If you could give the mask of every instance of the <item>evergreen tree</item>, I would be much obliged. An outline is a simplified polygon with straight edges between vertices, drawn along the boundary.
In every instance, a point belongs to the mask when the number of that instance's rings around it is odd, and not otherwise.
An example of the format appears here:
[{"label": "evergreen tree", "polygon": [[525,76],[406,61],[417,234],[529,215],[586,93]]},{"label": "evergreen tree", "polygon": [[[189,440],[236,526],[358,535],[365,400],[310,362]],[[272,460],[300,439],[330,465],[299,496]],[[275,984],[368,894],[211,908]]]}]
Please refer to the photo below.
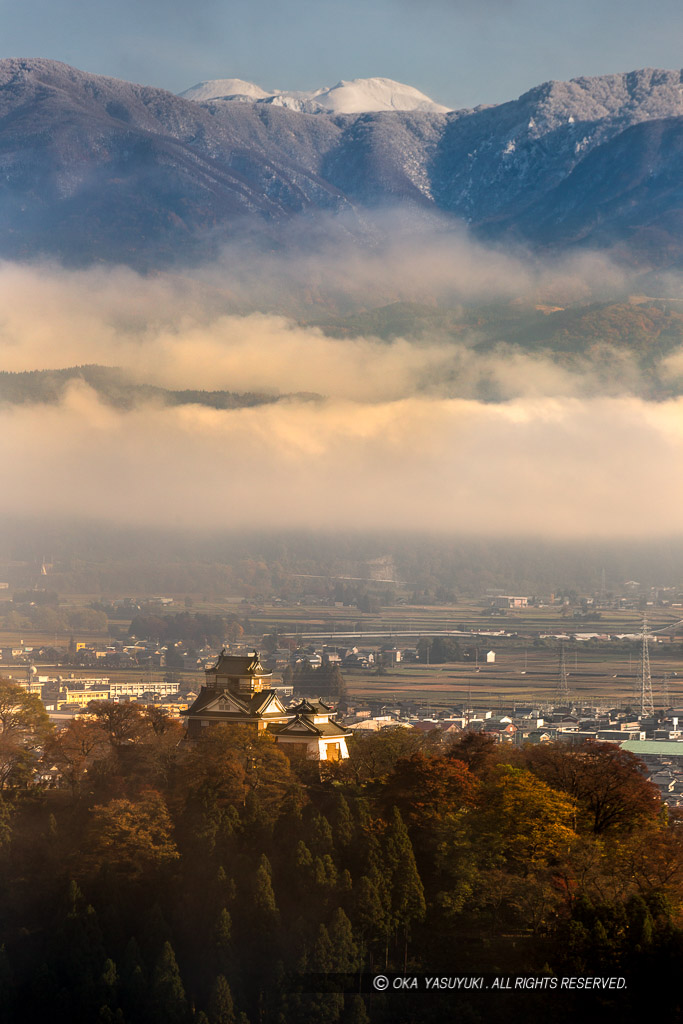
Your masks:
[{"label": "evergreen tree", "polygon": [[370,967],[373,962],[373,952],[384,939],[388,930],[387,909],[374,879],[365,875],[360,878],[356,887],[354,904],[355,908],[354,917],[363,939],[363,953],[367,950],[370,954]]},{"label": "evergreen tree", "polygon": [[331,853],[334,847],[332,828],[327,818],[322,815],[316,815],[313,819],[311,827],[310,846],[313,853],[321,855]]},{"label": "evergreen tree", "polygon": [[115,1008],[118,983],[118,977],[116,965],[109,957],[105,961],[100,980],[101,997],[104,1004],[112,1009]]},{"label": "evergreen tree", "polygon": [[363,998],[357,994],[353,994],[347,1001],[347,1005],[342,1020],[342,1024],[370,1024],[370,1018],[368,1015]]},{"label": "evergreen tree", "polygon": [[319,927],[311,958],[311,969],[316,972],[326,974],[335,969],[333,957],[333,945],[327,928],[322,924]]},{"label": "evergreen tree", "polygon": [[313,862],[313,858],[310,850],[302,839],[297,844],[295,855],[295,863],[298,870],[307,875],[312,870]]},{"label": "evergreen tree", "polygon": [[171,936],[169,927],[159,904],[155,903],[147,916],[142,936],[142,948],[148,965],[154,965],[165,943],[169,941]]},{"label": "evergreen tree", "polygon": [[217,976],[212,991],[209,1006],[208,1016],[210,1024],[235,1024],[235,1017],[234,1006],[230,987],[225,977],[222,974]]},{"label": "evergreen tree", "polygon": [[331,955],[334,971],[341,973],[352,973],[358,968],[358,949],[354,940],[351,922],[343,909],[337,908],[332,917],[329,928],[329,934],[331,945]]},{"label": "evergreen tree", "polygon": [[148,988],[146,973],[142,961],[140,950],[135,938],[131,938],[126,946],[121,967],[121,1001],[127,1020],[134,1023],[142,1019],[141,1015],[144,1011],[145,1001]]},{"label": "evergreen tree", "polygon": [[354,832],[354,825],[353,818],[348,803],[342,794],[338,794],[334,807],[331,820],[332,830],[335,848],[340,849],[345,849],[350,846],[353,840]]},{"label": "evergreen tree", "polygon": [[12,975],[9,962],[4,944],[0,946],[0,1009],[4,1007],[6,1011],[8,1011],[13,999]]},{"label": "evergreen tree", "polygon": [[260,859],[259,866],[256,873],[254,887],[254,903],[255,911],[264,922],[266,927],[275,923],[279,916],[272,883],[272,868],[267,857],[264,853]]},{"label": "evergreen tree", "polygon": [[187,1019],[187,1006],[184,989],[180,973],[173,949],[169,942],[165,942],[153,971],[150,988],[149,1019],[162,1024],[183,1024]]},{"label": "evergreen tree", "polygon": [[232,923],[231,916],[226,908],[222,908],[218,916],[214,933],[214,940],[216,947],[222,951],[226,951],[230,944],[232,932]]},{"label": "evergreen tree", "polygon": [[412,845],[407,829],[397,808],[394,808],[391,823],[386,835],[386,843],[388,850],[388,860],[392,867],[391,884],[392,911],[395,927],[403,927],[407,942],[408,929],[413,921],[425,919],[426,905],[423,886],[419,875]]},{"label": "evergreen tree", "polygon": [[119,1008],[114,1011],[108,1005],[103,1005],[100,1010],[97,1019],[97,1024],[125,1024],[125,1019],[122,1010]]},{"label": "evergreen tree", "polygon": [[233,901],[236,897],[237,890],[235,882],[233,878],[228,878],[224,868],[221,864],[218,869],[216,877],[216,885],[219,900],[228,903]]},{"label": "evergreen tree", "polygon": [[218,974],[223,974],[229,969],[232,931],[232,919],[230,914],[225,907],[219,913],[214,930],[213,942],[214,962]]}]

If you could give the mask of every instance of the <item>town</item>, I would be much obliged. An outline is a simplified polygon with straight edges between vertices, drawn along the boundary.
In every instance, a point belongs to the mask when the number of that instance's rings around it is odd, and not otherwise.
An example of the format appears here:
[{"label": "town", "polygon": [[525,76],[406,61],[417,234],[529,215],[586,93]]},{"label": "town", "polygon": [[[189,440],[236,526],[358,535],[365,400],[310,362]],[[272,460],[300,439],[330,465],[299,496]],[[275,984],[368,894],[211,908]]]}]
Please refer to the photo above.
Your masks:
[{"label": "town", "polygon": [[[479,733],[501,744],[581,743],[587,740],[612,743],[640,758],[666,805],[683,804],[683,692],[683,596],[676,587],[647,587],[628,579],[614,593],[606,591],[603,575],[601,590],[592,594],[512,595],[490,590],[464,607],[397,604],[383,609],[376,598],[350,606],[339,600],[339,581],[330,581],[287,609],[282,598],[246,600],[211,613],[196,611],[193,599],[168,597],[122,598],[66,612],[66,622],[84,622],[91,630],[71,631],[61,642],[57,630],[49,644],[13,637],[5,628],[0,654],[0,673],[7,681],[40,698],[53,724],[61,728],[76,717],[88,717],[99,702],[130,702],[158,709],[173,719],[190,722],[206,681],[221,659],[260,658],[270,691],[285,712],[308,700],[322,700],[340,727],[341,743],[333,756],[348,757],[348,743],[388,728],[409,730],[441,746],[464,734]],[[43,565],[39,584],[27,591],[5,587],[4,617],[6,626],[28,611],[23,630],[30,636],[46,633],[30,626],[61,607],[55,594],[40,584],[49,570]],[[35,771],[43,784],[63,785],[57,768],[43,765]],[[309,754],[324,760],[332,757],[330,745],[312,744]],[[93,640],[88,633],[105,625],[109,635]]]}]

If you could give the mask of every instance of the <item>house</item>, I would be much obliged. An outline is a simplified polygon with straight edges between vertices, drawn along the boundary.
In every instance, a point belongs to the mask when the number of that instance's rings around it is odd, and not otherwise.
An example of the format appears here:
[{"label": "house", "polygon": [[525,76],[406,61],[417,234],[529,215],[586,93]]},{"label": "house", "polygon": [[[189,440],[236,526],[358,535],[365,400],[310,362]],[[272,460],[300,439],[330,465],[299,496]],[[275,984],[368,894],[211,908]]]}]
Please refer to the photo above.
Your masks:
[{"label": "house", "polygon": [[223,651],[214,665],[206,669],[206,684],[187,711],[182,713],[188,718],[187,737],[189,741],[197,740],[205,729],[221,725],[247,725],[257,732],[268,730],[285,753],[307,756],[322,761],[348,758],[347,739],[352,733],[334,719],[332,708],[321,701],[302,700],[292,707],[285,707],[276,691],[271,685],[272,673],[264,669],[256,652],[243,656],[230,656]]}]

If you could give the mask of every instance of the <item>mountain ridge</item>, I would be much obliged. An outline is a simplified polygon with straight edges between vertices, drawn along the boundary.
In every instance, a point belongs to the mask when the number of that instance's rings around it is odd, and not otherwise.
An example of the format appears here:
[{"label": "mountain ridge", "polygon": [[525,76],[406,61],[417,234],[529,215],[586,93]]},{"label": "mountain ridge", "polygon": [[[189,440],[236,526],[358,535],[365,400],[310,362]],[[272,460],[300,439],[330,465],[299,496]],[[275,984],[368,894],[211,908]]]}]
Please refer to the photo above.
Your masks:
[{"label": "mountain ridge", "polygon": [[683,197],[676,157],[683,120],[683,73],[656,69],[545,83],[502,105],[441,113],[418,110],[314,114],[264,102],[195,102],[162,90],[85,72],[47,59],[10,58],[0,61],[0,219],[5,229],[0,238],[0,255],[16,259],[48,254],[74,264],[104,259],[143,267],[210,258],[225,241],[247,229],[264,232],[272,245],[284,225],[301,216],[345,214],[345,231],[367,238],[367,213],[395,206],[462,222],[481,237],[543,249],[578,246],[616,247],[628,261],[648,266],[675,265],[683,261]]}]

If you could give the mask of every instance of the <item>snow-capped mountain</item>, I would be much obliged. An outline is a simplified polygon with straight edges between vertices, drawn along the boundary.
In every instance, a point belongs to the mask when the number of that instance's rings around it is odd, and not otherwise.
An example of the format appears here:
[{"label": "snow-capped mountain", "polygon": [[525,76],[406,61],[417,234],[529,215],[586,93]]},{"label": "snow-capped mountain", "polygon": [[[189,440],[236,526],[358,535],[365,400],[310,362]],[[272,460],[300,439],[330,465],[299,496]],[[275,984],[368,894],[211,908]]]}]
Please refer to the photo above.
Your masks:
[{"label": "snow-capped mountain", "polygon": [[275,93],[269,93],[258,85],[236,78],[217,79],[201,82],[179,94],[181,98],[202,102],[213,100],[235,100],[255,102],[259,100],[271,98]]},{"label": "snow-capped mountain", "polygon": [[[284,224],[303,214],[309,232],[312,213],[346,214],[345,230],[364,230],[368,210],[399,206],[466,222],[474,233],[497,239],[512,237],[532,246],[615,245],[633,262],[683,264],[683,76],[682,72],[651,70],[542,84],[515,100],[497,106],[440,113],[422,109],[308,113],[288,106],[285,93],[258,96],[258,88],[236,79],[222,80],[222,95],[246,97],[246,101],[186,99],[161,90],[83,72],[50,60],[0,60],[0,256],[21,257],[48,254],[75,262],[106,259],[148,266],[176,260],[204,259],[224,240],[247,225],[274,238]],[[355,104],[349,82],[326,92],[324,103]]]},{"label": "snow-capped mountain", "polygon": [[275,90],[269,93],[257,85],[237,79],[218,79],[200,83],[181,93],[180,97],[198,102],[217,101],[249,101],[280,106],[303,113],[322,113],[353,114],[384,111],[421,111],[433,113],[447,113],[449,108],[435,102],[415,88],[386,78],[366,78],[339,82],[333,87],[325,87],[310,91],[289,91]]}]

